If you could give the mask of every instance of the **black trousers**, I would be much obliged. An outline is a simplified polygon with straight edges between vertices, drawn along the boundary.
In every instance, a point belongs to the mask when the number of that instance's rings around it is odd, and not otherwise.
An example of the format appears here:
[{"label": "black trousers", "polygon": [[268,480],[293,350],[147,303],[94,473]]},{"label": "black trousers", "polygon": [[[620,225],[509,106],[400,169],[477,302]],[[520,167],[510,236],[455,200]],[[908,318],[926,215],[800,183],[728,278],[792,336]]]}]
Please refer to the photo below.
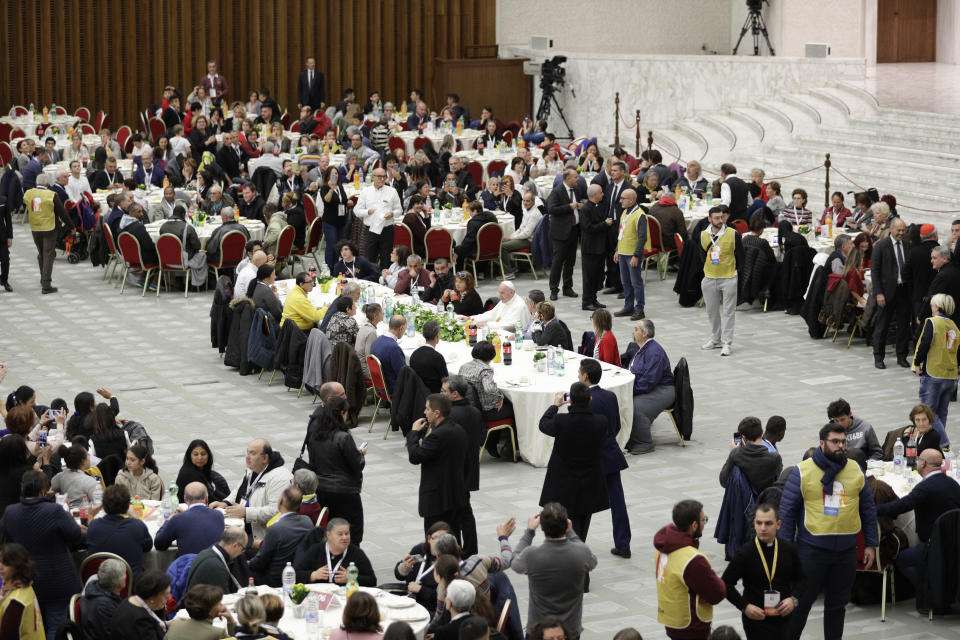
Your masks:
[{"label": "black trousers", "polygon": [[907,357],[909,339],[911,334],[910,317],[910,301],[905,285],[898,285],[895,295],[892,300],[887,299],[884,307],[877,307],[878,313],[872,338],[874,357],[882,360],[885,354],[887,336],[892,322],[896,322],[895,345],[897,358]]},{"label": "black trousers", "polygon": [[607,232],[607,245],[605,263],[605,269],[604,288],[615,287],[613,288],[622,289],[620,273],[618,264],[613,261],[613,256],[616,252],[619,221],[615,221],[611,227]]},{"label": "black trousers", "polygon": [[6,240],[0,237],[0,283],[7,283],[9,274],[10,260],[9,248]]},{"label": "black trousers", "polygon": [[553,260],[549,277],[549,287],[551,292],[558,292],[562,280],[562,286],[565,291],[573,288],[573,269],[575,265],[579,236],[579,227],[573,227],[567,238],[561,240],[553,239]]},{"label": "black trousers", "polygon": [[605,263],[606,257],[602,254],[590,254],[582,253],[582,304],[587,305],[597,302],[597,293],[601,286],[604,274]]},{"label": "black trousers", "polygon": [[745,615],[742,615],[742,622],[747,640],[787,640],[791,616],[771,616],[759,621],[750,619]]},{"label": "black trousers", "polygon": [[364,518],[362,502],[360,494],[333,493],[317,490],[317,502],[328,509],[330,518],[344,518],[350,523],[351,543],[359,545],[363,539],[364,527]]},{"label": "black trousers", "polygon": [[457,518],[462,538],[462,557],[465,558],[478,553],[478,543],[475,516],[472,510],[472,506],[469,501],[469,493],[468,496],[468,503],[457,512]]},{"label": "black trousers", "polygon": [[394,232],[393,225],[384,228],[380,234],[374,234],[367,227],[365,235],[365,247],[364,254],[366,258],[382,269],[388,268],[390,264],[390,254],[393,248]]},{"label": "black trousers", "polygon": [[[463,549],[463,545],[461,531],[461,525],[459,519],[461,513],[461,509],[453,509],[442,512],[424,516],[424,534],[428,531],[431,526],[438,522],[444,522],[450,526],[451,532],[455,537]],[[466,557],[465,553],[462,557]]]}]

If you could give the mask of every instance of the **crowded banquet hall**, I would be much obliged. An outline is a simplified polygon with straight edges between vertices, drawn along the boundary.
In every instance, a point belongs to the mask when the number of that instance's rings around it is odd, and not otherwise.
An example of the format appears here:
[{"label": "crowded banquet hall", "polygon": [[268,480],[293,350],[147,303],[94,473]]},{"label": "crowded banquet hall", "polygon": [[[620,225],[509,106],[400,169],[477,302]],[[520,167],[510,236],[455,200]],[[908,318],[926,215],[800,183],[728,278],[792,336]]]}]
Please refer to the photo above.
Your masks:
[{"label": "crowded banquet hall", "polygon": [[960,100],[945,88],[960,80],[956,0],[730,0],[551,2],[524,0],[173,2],[67,0],[0,5],[8,30],[0,76],[0,575],[0,640],[411,639],[425,640],[860,639],[955,638],[960,604],[960,460],[952,446],[960,344]]}]

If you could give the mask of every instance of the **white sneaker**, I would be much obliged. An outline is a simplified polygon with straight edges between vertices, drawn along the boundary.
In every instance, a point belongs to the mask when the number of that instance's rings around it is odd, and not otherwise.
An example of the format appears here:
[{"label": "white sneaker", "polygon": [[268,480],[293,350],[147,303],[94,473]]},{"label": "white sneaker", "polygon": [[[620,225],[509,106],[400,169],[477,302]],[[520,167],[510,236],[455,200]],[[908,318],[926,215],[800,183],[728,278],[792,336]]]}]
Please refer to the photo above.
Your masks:
[{"label": "white sneaker", "polygon": [[702,351],[703,350],[711,350],[719,348],[722,346],[716,343],[711,340],[701,346]]},{"label": "white sneaker", "polygon": [[730,345],[726,344],[722,346],[721,355],[722,356],[727,356],[731,355],[732,351],[732,349]]}]

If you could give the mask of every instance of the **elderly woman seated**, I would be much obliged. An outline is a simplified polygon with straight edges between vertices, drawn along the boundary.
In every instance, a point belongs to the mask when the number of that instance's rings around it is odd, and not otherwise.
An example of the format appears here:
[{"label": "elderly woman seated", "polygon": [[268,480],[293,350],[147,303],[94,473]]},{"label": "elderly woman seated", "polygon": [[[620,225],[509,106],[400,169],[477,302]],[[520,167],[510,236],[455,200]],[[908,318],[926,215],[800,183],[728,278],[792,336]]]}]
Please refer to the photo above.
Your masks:
[{"label": "elderly woman seated", "polygon": [[556,316],[556,309],[552,302],[540,302],[537,306],[537,312],[541,319],[541,324],[532,331],[532,337],[536,344],[542,346],[560,346],[566,350],[573,351],[571,334],[566,324]]},{"label": "elderly woman seated", "polygon": [[234,206],[234,201],[229,194],[224,194],[222,186],[215,184],[208,189],[207,198],[200,201],[200,209],[205,212],[208,216],[219,216],[223,207]]}]

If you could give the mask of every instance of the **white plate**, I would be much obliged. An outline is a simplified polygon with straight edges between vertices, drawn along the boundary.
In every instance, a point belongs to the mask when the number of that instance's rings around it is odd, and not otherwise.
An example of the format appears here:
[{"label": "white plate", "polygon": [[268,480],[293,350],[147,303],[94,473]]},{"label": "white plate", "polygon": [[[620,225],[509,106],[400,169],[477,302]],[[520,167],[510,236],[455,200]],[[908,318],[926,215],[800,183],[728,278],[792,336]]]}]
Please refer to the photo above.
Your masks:
[{"label": "white plate", "polygon": [[413,598],[401,596],[393,594],[387,594],[387,596],[383,598],[384,605],[392,609],[405,609],[416,606],[416,602]]},{"label": "white plate", "polygon": [[414,607],[412,608],[408,608],[396,610],[392,610],[388,616],[391,621],[399,621],[410,622],[422,620],[430,616],[424,609],[418,607]]}]

